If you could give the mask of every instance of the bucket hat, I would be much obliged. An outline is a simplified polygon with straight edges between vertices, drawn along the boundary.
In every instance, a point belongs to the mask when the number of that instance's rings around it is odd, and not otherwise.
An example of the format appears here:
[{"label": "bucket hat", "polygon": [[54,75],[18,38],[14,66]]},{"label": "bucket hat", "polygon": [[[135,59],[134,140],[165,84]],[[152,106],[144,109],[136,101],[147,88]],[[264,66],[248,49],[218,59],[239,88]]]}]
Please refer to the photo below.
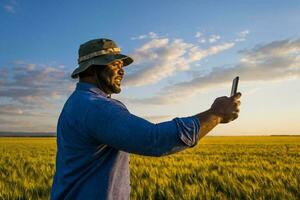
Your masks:
[{"label": "bucket hat", "polygon": [[133,62],[132,58],[126,55],[120,54],[121,50],[116,44],[115,42],[109,39],[103,38],[99,38],[101,39],[97,39],[91,40],[81,45],[78,52],[79,56],[78,61],[79,66],[74,70],[71,76],[73,78],[77,78],[79,73],[80,73],[86,70],[91,66],[96,65],[107,65],[117,60],[122,60],[124,66],[127,66]]}]

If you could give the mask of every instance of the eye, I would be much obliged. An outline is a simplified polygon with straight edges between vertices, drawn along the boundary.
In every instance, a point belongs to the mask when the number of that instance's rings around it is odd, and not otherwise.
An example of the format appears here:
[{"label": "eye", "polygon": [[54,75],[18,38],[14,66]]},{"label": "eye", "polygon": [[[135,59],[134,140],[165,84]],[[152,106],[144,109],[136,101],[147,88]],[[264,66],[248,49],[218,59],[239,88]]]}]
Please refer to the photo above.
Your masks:
[{"label": "eye", "polygon": [[110,65],[112,69],[121,69],[123,66],[123,62],[121,61],[117,61],[110,64]]},{"label": "eye", "polygon": [[116,67],[121,68],[122,67],[122,63],[121,62],[117,62],[115,65]]}]

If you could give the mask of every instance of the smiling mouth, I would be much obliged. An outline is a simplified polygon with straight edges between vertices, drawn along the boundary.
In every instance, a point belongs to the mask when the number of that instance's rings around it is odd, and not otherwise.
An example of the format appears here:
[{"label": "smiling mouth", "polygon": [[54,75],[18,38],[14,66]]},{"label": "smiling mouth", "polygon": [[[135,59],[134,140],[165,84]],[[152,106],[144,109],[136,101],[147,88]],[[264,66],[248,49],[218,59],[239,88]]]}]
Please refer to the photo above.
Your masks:
[{"label": "smiling mouth", "polygon": [[117,77],[116,79],[115,77],[115,81],[118,85],[122,85],[121,84],[122,77]]}]

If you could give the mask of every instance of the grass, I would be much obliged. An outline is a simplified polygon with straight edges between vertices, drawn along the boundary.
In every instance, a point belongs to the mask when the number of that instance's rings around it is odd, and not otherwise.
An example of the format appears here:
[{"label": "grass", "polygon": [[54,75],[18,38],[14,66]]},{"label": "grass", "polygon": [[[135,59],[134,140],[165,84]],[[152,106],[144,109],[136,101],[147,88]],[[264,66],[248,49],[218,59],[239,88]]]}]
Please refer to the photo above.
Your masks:
[{"label": "grass", "polygon": [[[159,158],[131,155],[130,159],[131,177],[131,199],[223,199],[282,199],[287,200],[300,199],[300,137],[256,137],[206,137],[195,147],[179,153]],[[55,138],[0,138],[0,199],[49,199],[55,164],[56,143]]]}]

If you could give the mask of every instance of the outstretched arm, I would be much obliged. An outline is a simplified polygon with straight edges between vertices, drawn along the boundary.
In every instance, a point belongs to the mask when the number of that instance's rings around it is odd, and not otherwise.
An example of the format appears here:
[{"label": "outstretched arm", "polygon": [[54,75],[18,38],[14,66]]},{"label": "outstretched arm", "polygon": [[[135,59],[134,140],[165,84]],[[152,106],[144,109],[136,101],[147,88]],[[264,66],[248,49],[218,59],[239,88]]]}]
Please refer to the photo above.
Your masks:
[{"label": "outstretched arm", "polygon": [[239,96],[234,97],[221,97],[217,98],[209,110],[191,117],[180,118],[176,118],[170,121],[154,124],[146,120],[132,114],[124,107],[110,101],[97,103],[91,106],[85,117],[86,126],[88,130],[88,134],[100,143],[105,144],[120,150],[141,155],[160,156],[172,154],[196,145],[200,138],[204,136],[219,123],[226,123],[237,118],[238,110],[238,101]]}]

